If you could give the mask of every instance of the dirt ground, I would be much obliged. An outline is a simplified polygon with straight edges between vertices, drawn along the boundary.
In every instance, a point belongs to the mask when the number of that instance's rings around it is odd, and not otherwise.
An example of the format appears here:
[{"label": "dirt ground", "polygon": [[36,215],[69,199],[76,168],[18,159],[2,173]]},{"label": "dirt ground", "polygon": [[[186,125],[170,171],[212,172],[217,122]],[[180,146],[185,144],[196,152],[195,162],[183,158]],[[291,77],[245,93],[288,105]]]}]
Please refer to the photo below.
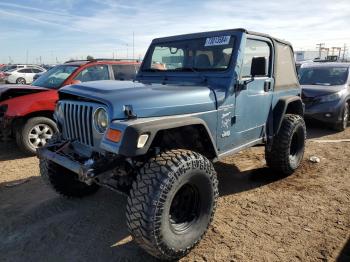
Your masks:
[{"label": "dirt ground", "polygon": [[[294,174],[288,177],[281,178],[266,168],[262,146],[252,148],[216,164],[220,185],[220,197],[214,223],[203,240],[183,261],[350,261],[350,142],[328,141],[321,143],[313,140],[329,140],[350,139],[350,127],[346,132],[336,133],[311,126],[308,130],[309,139],[302,167]],[[155,261],[133,242],[126,228],[125,213],[126,197],[105,189],[100,190],[96,195],[80,200],[68,200],[58,196],[43,184],[39,176],[37,158],[27,157],[20,153],[14,143],[0,143],[0,261]],[[316,164],[307,160],[312,156],[318,156],[321,161]]]}]

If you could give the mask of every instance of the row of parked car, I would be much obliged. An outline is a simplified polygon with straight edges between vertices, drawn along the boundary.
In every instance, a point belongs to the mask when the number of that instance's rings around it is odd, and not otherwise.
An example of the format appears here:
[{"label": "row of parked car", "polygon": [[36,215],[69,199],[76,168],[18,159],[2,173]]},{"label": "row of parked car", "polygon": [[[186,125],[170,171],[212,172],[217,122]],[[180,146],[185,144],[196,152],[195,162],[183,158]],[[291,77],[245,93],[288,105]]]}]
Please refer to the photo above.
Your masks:
[{"label": "row of parked car", "polygon": [[[0,89],[0,119],[2,118],[1,111],[5,111],[3,104],[9,105],[17,108],[15,116],[2,125],[2,135],[12,135],[16,137],[18,144],[25,152],[34,153],[36,149],[46,144],[47,140],[51,138],[53,133],[57,130],[52,118],[57,98],[57,90],[62,87],[71,84],[83,82],[105,80],[130,80],[134,78],[140,65],[138,62],[116,61],[101,59],[90,61],[85,60],[77,61],[71,61],[61,65],[53,66],[47,73],[45,68],[33,65],[11,65],[2,67],[6,82],[22,84],[18,86],[5,86]],[[350,82],[349,71],[350,63],[326,62],[304,63],[299,70],[299,81],[302,87],[302,98],[305,105],[305,117],[327,123],[336,130],[341,131],[345,129],[349,121],[349,88]],[[31,82],[34,77],[35,82],[29,86],[24,84]],[[36,138],[41,134],[40,140]]]},{"label": "row of parked car", "polygon": [[140,64],[139,62],[131,61],[100,59],[91,60],[71,61],[60,65],[56,65],[47,71],[44,68],[39,74],[37,79],[30,85],[25,85],[34,77],[34,73],[30,75],[30,79],[17,74],[17,72],[28,70],[35,71],[37,67],[29,65],[11,65],[5,73],[5,79],[7,83],[16,83],[19,85],[5,85],[0,88],[0,134],[4,137],[12,137],[16,138],[17,143],[24,152],[31,154],[35,154],[37,148],[44,146],[47,142],[58,129],[53,119],[53,115],[58,97],[58,90],[62,87],[68,85],[92,81],[109,80],[130,80],[134,79]]},{"label": "row of parked car", "polygon": [[25,65],[18,64],[14,65],[5,65],[1,67],[0,68],[0,80],[4,81],[5,83],[12,84],[30,84],[34,81],[34,76],[38,74],[41,74],[47,71],[47,69],[43,67],[36,65]]}]

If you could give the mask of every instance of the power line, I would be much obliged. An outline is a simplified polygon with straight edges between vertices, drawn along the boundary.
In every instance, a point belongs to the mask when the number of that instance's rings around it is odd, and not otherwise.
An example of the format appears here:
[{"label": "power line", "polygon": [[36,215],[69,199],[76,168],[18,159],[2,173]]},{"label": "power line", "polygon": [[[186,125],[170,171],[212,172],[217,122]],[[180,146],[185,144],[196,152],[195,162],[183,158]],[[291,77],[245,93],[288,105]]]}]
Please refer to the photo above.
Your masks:
[{"label": "power line", "polygon": [[321,58],[321,55],[322,49],[325,45],[325,43],[320,43],[315,45],[318,47],[319,51],[319,58]]}]

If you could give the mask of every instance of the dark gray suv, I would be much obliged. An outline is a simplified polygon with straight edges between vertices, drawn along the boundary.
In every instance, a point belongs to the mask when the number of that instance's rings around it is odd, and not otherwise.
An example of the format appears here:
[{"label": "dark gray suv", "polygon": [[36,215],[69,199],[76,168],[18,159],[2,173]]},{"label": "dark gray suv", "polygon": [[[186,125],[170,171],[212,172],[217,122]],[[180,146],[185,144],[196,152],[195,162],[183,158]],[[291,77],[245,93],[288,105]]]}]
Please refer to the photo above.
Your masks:
[{"label": "dark gray suv", "polygon": [[305,104],[305,118],[311,118],[332,125],[333,128],[339,131],[345,130],[348,124],[349,120],[350,92],[350,82],[349,71],[350,63],[336,63],[319,63],[303,64],[299,73],[299,81],[302,87],[302,97]]}]

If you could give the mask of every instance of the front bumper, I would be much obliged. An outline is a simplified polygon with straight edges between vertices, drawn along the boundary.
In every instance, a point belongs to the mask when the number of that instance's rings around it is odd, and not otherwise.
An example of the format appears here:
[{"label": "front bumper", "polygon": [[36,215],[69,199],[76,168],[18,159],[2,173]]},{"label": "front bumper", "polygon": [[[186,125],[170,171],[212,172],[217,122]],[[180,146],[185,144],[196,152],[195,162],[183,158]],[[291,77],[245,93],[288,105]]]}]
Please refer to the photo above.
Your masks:
[{"label": "front bumper", "polygon": [[39,159],[43,159],[51,161],[79,175],[79,177],[88,177],[89,171],[91,168],[91,166],[87,164],[82,163],[71,158],[70,158],[62,152],[60,151],[64,146],[69,145],[68,142],[66,143],[58,144],[41,148],[37,149],[37,155]]},{"label": "front bumper", "polygon": [[305,118],[308,119],[313,119],[321,122],[334,124],[339,123],[342,119],[342,111],[343,105],[342,101],[339,100],[337,101],[321,103],[306,104],[305,111]]},{"label": "front bumper", "polygon": [[50,161],[77,174],[80,180],[84,182],[88,181],[101,174],[111,169],[119,163],[121,159],[121,157],[117,155],[102,155],[99,153],[95,153],[93,152],[88,156],[77,153],[83,149],[78,149],[81,145],[78,141],[60,140],[59,142],[37,149],[37,155],[39,159],[46,160]]}]

